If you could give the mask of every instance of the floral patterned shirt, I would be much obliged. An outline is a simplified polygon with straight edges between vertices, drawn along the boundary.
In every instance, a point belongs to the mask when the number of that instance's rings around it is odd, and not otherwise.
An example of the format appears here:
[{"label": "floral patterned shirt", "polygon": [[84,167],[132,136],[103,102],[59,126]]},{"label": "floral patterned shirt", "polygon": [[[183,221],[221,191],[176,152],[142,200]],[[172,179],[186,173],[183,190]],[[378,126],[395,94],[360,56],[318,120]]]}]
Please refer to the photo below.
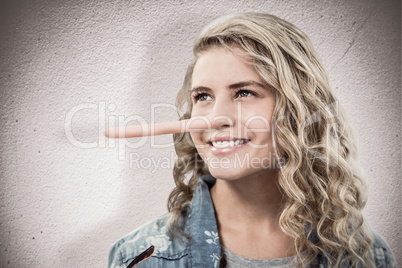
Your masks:
[{"label": "floral patterned shirt", "polygon": [[[110,249],[109,256],[108,268],[157,267],[173,268],[188,267],[200,268],[211,267],[225,267],[226,261],[225,255],[222,255],[214,209],[209,190],[217,180],[209,175],[200,178],[190,206],[183,214],[179,222],[185,233],[191,236],[191,240],[173,238],[167,229],[168,222],[171,214],[167,214],[148,223],[140,227],[115,243]],[[377,267],[396,267],[395,259],[389,247],[386,243],[379,235],[375,234],[374,244],[372,249]],[[328,266],[326,258],[319,254],[316,261],[312,266],[315,267],[324,268]],[[318,238],[311,238],[313,242]]]}]

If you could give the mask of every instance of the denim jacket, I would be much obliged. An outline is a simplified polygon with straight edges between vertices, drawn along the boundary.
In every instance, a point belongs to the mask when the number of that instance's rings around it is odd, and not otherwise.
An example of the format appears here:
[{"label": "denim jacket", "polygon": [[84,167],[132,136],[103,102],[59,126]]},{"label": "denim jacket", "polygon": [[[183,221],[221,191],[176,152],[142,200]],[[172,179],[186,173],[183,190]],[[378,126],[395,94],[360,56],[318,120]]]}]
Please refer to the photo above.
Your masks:
[{"label": "denim jacket", "polygon": [[[199,184],[196,189],[190,206],[184,213],[180,220],[180,224],[184,231],[191,236],[191,240],[173,238],[168,231],[167,226],[170,216],[171,215],[167,214],[140,227],[128,235],[116,242],[110,249],[108,268],[155,267],[175,268],[182,267],[203,267],[225,267],[226,263],[226,256],[221,254],[221,250],[214,209],[209,190],[216,181],[212,176],[204,176],[199,179]],[[372,250],[375,258],[376,267],[396,267],[395,259],[389,247],[383,239],[377,234],[375,234]],[[322,268],[327,267],[327,260],[324,256],[319,254],[313,267],[317,267]],[[312,238],[314,242],[317,238]]]}]

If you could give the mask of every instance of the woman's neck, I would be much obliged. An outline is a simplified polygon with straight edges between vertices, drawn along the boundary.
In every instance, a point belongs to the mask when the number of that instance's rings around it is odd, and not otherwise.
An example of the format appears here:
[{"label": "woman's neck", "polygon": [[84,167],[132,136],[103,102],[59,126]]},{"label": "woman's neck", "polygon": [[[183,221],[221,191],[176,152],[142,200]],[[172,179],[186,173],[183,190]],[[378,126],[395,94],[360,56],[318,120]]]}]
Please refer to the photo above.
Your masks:
[{"label": "woman's neck", "polygon": [[281,210],[283,202],[283,197],[278,187],[277,180],[277,170],[271,170],[267,172],[262,172],[252,177],[243,178],[231,181],[217,179],[216,183],[211,189],[211,196],[219,223],[235,223],[236,225],[259,224],[259,223],[273,227],[277,226],[278,220]]},{"label": "woman's neck", "polygon": [[294,239],[283,233],[279,225],[279,217],[282,210],[283,202],[283,196],[278,187],[277,178],[277,172],[272,170],[254,176],[230,181],[217,179],[216,183],[211,189],[211,195],[215,210],[220,238],[221,244],[234,253],[244,257],[259,259],[267,259],[291,256],[295,254],[294,243]]}]

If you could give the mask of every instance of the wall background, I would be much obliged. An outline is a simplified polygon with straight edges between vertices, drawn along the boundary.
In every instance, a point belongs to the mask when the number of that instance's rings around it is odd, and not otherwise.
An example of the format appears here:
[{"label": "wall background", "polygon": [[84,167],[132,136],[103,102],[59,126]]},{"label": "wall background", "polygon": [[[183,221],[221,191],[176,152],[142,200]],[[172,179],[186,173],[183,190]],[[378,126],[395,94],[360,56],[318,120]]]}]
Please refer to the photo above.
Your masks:
[{"label": "wall background", "polygon": [[[187,1],[56,1],[37,0],[31,1],[0,1],[0,105],[1,109],[0,200],[0,267],[106,267],[108,248],[114,241],[151,219],[166,212],[166,201],[173,184],[171,171],[174,148],[168,145],[164,148],[156,148],[151,144],[162,145],[171,142],[171,136],[144,140],[144,145],[137,149],[125,148],[111,140],[105,140],[101,134],[106,122],[112,126],[119,120],[128,122],[135,115],[149,122],[151,118],[152,104],[174,105],[175,95],[181,85],[186,67],[192,57],[192,41],[204,25],[219,15],[243,11],[257,11],[275,14],[299,26],[312,40],[330,76],[334,91],[348,112],[360,140],[360,159],[370,185],[369,200],[364,212],[371,225],[387,240],[397,257],[398,264],[402,264],[401,195],[401,7],[400,1],[352,1],[342,0],[312,1],[279,0],[263,1],[204,1],[198,4]],[[176,120],[176,113],[169,107],[153,108],[156,121]],[[131,140],[129,146],[140,145],[138,140]],[[157,168],[151,161],[160,161]]]}]

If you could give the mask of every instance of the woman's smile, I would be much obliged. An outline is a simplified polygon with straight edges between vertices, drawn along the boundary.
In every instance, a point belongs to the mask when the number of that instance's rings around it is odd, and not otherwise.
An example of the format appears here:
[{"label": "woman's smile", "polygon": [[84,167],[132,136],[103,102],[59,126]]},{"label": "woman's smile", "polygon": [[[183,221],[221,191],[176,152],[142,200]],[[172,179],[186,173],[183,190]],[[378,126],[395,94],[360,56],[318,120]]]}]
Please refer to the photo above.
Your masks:
[{"label": "woman's smile", "polygon": [[222,156],[226,155],[231,154],[247,145],[250,141],[250,139],[246,139],[227,136],[223,136],[225,137],[216,137],[209,139],[208,144],[212,153],[213,154],[217,156],[221,155]]}]

